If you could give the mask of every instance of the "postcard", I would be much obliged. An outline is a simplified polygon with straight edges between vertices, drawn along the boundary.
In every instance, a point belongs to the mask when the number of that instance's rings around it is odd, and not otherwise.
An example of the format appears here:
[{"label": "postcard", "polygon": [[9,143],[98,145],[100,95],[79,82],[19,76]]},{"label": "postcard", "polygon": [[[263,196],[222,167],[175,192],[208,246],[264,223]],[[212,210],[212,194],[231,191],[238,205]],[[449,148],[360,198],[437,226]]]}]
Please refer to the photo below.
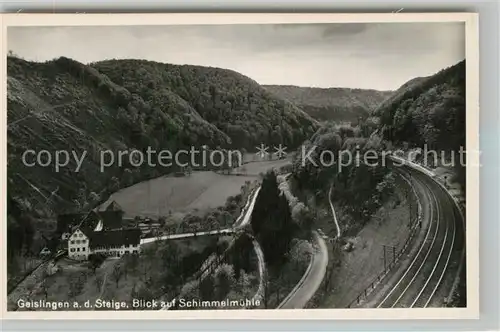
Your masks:
[{"label": "postcard", "polygon": [[2,185],[5,194],[2,251],[2,314],[7,319],[86,319],[428,319],[479,318],[479,95],[478,15],[473,13],[301,14],[192,14],[3,14],[2,125],[4,129]]}]

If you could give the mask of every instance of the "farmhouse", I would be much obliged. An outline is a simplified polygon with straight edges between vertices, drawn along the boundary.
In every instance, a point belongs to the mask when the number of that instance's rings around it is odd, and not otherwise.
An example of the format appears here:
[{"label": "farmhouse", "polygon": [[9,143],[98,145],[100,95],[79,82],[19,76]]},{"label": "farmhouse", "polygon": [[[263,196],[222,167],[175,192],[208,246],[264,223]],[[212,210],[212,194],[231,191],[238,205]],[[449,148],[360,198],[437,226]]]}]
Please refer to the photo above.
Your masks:
[{"label": "farmhouse", "polygon": [[86,231],[79,228],[70,236],[68,243],[68,256],[73,259],[82,260],[88,259],[89,255],[99,253],[109,257],[120,257],[123,255],[128,253],[133,254],[139,253],[140,247],[140,230],[136,228],[130,229],[120,229],[104,231]]},{"label": "farmhouse", "polygon": [[68,256],[73,259],[82,260],[87,260],[90,254],[97,253],[112,257],[120,257],[124,254],[129,253],[138,253],[139,251],[141,230],[137,228],[124,228],[122,224],[123,210],[113,201],[104,211],[93,211],[83,216],[68,216],[61,218],[61,229],[67,225],[62,221],[69,220],[68,224],[79,218],[80,222],[72,230],[70,234],[62,235],[68,240]]}]

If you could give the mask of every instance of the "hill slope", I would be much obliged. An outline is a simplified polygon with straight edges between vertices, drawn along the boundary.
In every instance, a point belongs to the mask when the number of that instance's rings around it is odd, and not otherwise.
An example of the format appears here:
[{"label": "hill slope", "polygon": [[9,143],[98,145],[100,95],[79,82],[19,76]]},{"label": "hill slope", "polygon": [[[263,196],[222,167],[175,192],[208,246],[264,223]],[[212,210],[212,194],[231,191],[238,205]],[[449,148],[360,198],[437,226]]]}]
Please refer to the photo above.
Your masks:
[{"label": "hill slope", "polygon": [[[134,166],[126,154],[121,165],[108,166],[103,173],[100,169],[101,152],[110,150],[117,159],[117,152],[137,150],[145,152],[148,147],[155,151],[166,150],[173,152],[202,146],[251,149],[261,143],[269,144],[280,143],[295,147],[316,130],[316,121],[292,104],[275,97],[249,78],[229,70],[191,66],[178,66],[138,60],[112,60],[86,65],[64,57],[43,63],[30,62],[14,57],[8,57],[8,169],[9,225],[9,248],[19,250],[27,243],[24,239],[28,231],[19,221],[28,215],[37,218],[68,210],[85,210],[121,187],[176,170],[175,166],[167,167],[159,165],[152,167],[145,161],[142,166]],[[53,161],[46,167],[39,166],[29,167],[22,160],[23,153],[30,148],[36,151],[47,150]],[[55,151],[68,151],[70,159],[67,165],[58,170],[54,168]],[[80,158],[87,153],[79,171],[75,172],[79,164],[74,157]],[[27,162],[31,163],[36,159],[30,154]],[[40,160],[47,161],[48,153]]]},{"label": "hill slope", "polygon": [[296,146],[314,132],[316,121],[293,104],[273,95],[253,80],[234,71],[217,68],[196,66],[163,64],[149,61],[135,60],[112,60],[95,63],[93,67],[110,78],[114,82],[122,86],[132,93],[138,94],[154,108],[165,109],[170,109],[171,102],[167,96],[172,93],[180,100],[189,104],[196,113],[230,137],[232,147],[252,149],[262,142],[272,144],[282,143],[288,146]]},{"label": "hill slope", "polygon": [[321,121],[333,120],[340,122],[344,121],[349,122],[357,122],[361,118],[366,118],[381,102],[393,93],[390,91],[383,91],[359,89],[339,88],[317,88],[290,86],[266,85],[265,88],[277,96],[294,103],[300,107],[311,116]]},{"label": "hill slope", "polygon": [[[380,132],[384,138],[396,144],[407,143],[411,146],[423,148],[426,144],[429,150],[445,151],[448,156],[455,150],[455,158],[459,157],[458,152],[461,146],[465,148],[466,129],[465,124],[466,116],[465,109],[465,60],[455,65],[440,71],[434,75],[427,77],[415,79],[405,84],[390,97],[381,104],[374,114],[380,118]],[[465,170],[456,159],[455,162],[458,182],[465,188]]]},{"label": "hill slope", "polygon": [[407,142],[415,146],[422,147],[425,143],[431,148],[457,150],[460,146],[465,144],[465,60],[431,76],[412,80],[406,83],[376,109],[374,115],[379,116],[384,138],[397,143],[402,142]]}]

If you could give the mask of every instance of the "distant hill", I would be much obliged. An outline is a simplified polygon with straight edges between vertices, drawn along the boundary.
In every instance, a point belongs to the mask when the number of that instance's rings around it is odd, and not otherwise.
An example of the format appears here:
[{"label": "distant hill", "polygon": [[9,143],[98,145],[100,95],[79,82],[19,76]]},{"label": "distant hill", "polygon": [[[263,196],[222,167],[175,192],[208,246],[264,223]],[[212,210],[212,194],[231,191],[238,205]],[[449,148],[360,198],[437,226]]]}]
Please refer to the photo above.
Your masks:
[{"label": "distant hill", "polygon": [[382,91],[363,89],[335,88],[318,88],[278,85],[265,85],[264,87],[279,97],[294,103],[300,107],[310,115],[320,121],[325,121],[332,120],[340,122],[352,122],[356,123],[361,118],[367,118],[374,109],[383,101],[388,97],[392,95],[392,91]]},{"label": "distant hill", "polygon": [[[101,151],[111,150],[116,156],[118,151],[130,151],[136,149],[145,153],[148,147],[155,151],[168,150],[174,153],[179,150],[206,145],[210,148],[243,148],[250,150],[263,143],[268,145],[282,143],[291,147],[297,146],[316,130],[317,122],[295,105],[272,94],[249,78],[230,70],[193,66],[181,66],[138,60],[111,60],[86,65],[65,57],[42,63],[31,62],[9,55],[7,63],[8,87],[7,91],[8,127],[8,188],[9,206],[16,206],[16,220],[24,212],[34,216],[45,216],[55,212],[86,209],[120,188],[142,180],[175,171],[177,167],[150,167],[146,164],[136,167],[126,160],[123,165],[114,165],[101,172],[99,163]],[[77,164],[71,154],[69,164],[57,171],[52,165],[29,167],[22,162],[23,153],[28,149],[48,151],[54,159],[56,151],[67,151],[81,157],[83,152],[87,154],[79,172],[74,172]],[[9,240],[23,235],[15,220],[10,217]],[[30,154],[29,163],[34,160]]]}]

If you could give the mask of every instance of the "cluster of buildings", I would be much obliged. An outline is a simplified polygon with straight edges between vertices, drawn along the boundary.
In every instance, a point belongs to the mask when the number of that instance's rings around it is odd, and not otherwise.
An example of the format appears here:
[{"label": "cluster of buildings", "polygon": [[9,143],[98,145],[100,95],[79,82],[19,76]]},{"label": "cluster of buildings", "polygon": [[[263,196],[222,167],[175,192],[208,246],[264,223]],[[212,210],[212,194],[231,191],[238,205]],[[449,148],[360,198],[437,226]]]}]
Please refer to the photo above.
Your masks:
[{"label": "cluster of buildings", "polygon": [[97,211],[93,210],[88,213],[81,213],[63,214],[58,216],[57,225],[57,232],[60,234],[63,241],[67,241],[68,247],[68,257],[77,260],[87,260],[91,254],[102,254],[109,257],[120,257],[126,254],[138,254],[140,250],[141,231],[138,227],[130,228],[125,226],[123,218],[123,211],[116,202],[112,202],[102,211]]}]

